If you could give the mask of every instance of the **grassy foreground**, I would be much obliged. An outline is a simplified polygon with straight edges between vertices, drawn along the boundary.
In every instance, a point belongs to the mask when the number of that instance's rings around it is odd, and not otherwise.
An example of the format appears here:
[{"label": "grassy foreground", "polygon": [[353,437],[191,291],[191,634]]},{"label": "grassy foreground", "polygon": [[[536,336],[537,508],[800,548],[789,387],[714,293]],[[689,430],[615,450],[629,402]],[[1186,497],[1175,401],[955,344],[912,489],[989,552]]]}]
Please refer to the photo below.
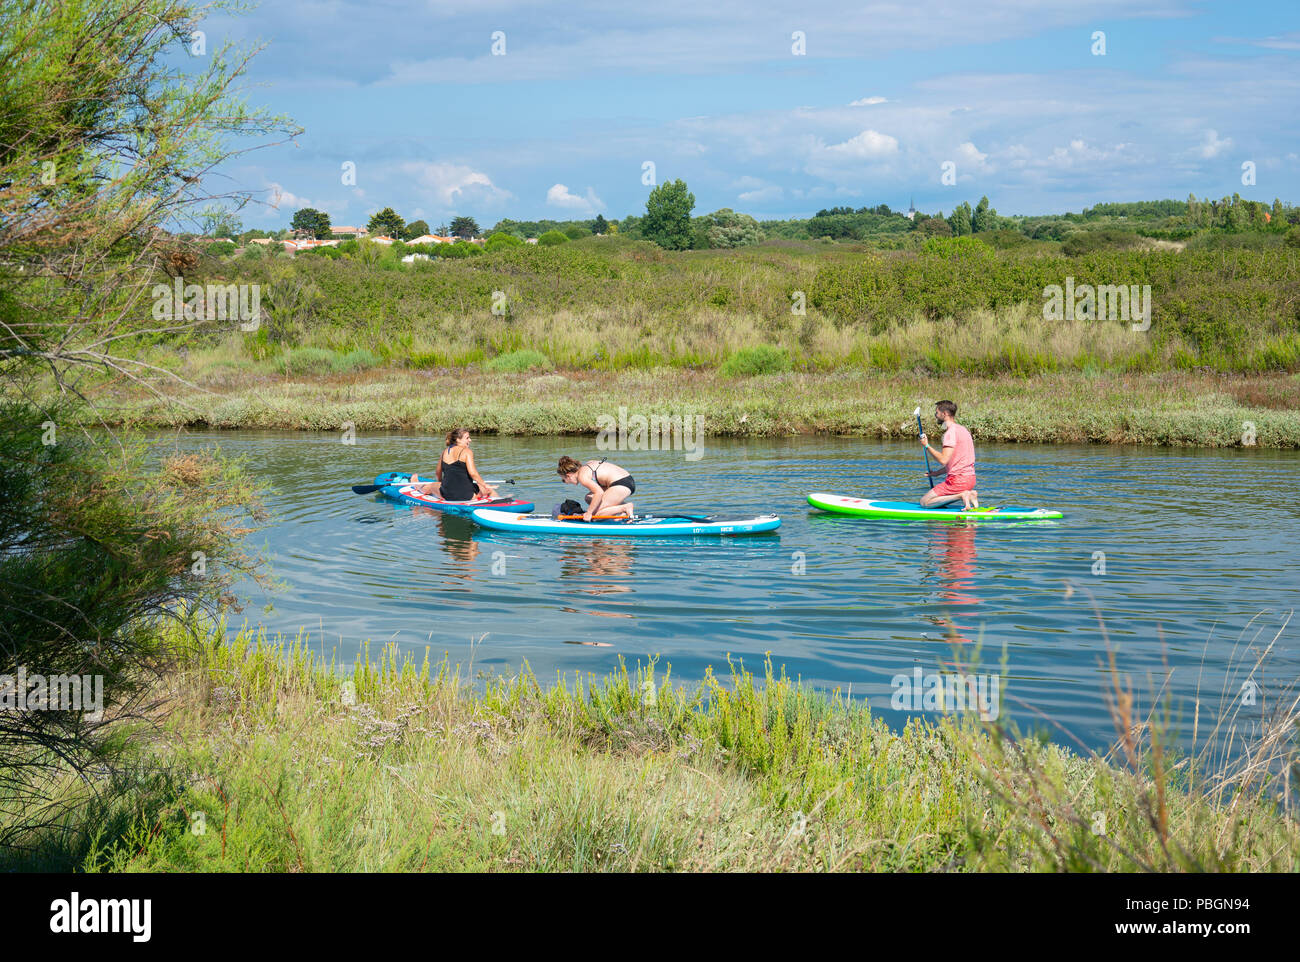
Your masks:
[{"label": "grassy foreground", "polygon": [[739,669],[687,692],[651,669],[614,675],[600,683],[540,685],[530,675],[494,681],[476,694],[448,668],[397,661],[392,652],[360,660],[350,679],[341,678],[303,643],[279,644],[245,633],[224,643],[214,634],[171,679],[171,707],[156,731],[141,732],[136,764],[95,786],[94,798],[69,781],[66,798],[78,803],[60,823],[29,834],[27,851],[5,859],[8,869],[115,871],[291,871],[1132,870],[1294,871],[1300,867],[1300,828],[1273,800],[1278,758],[1252,753],[1235,770],[1201,771],[1199,756],[1175,764],[1152,735],[1122,738],[1115,763],[1079,756],[1033,738],[1013,740],[951,718],[894,733],[861,706],[801,688],[769,667],[761,682]]},{"label": "grassy foreground", "polygon": [[915,435],[909,412],[944,396],[958,400],[962,420],[980,441],[1141,444],[1242,447],[1252,426],[1256,447],[1300,448],[1300,375],[1277,374],[1246,377],[1184,372],[1121,375],[1068,372],[1027,377],[956,378],[801,372],[730,378],[716,373],[673,369],[505,373],[475,369],[423,371],[379,368],[340,374],[286,375],[268,368],[201,367],[183,372],[200,390],[186,391],[179,406],[146,392],[124,393],[120,384],[96,399],[95,421],[151,427],[194,426],[314,430],[410,430],[440,434],[459,424],[481,433],[554,435],[594,433],[600,416],[617,417],[622,405],[633,415],[703,415],[705,434],[759,437],[819,433],[887,438]]}]

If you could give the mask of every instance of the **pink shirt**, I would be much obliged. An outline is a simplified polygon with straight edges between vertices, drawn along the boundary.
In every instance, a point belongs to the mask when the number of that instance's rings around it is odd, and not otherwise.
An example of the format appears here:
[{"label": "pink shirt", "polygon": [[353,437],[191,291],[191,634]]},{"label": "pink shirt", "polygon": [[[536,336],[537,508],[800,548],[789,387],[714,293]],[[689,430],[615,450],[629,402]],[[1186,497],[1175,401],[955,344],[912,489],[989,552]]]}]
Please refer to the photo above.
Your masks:
[{"label": "pink shirt", "polygon": [[974,476],[974,449],[972,436],[965,427],[950,422],[943,435],[942,447],[954,449],[946,465],[948,480],[961,481]]}]

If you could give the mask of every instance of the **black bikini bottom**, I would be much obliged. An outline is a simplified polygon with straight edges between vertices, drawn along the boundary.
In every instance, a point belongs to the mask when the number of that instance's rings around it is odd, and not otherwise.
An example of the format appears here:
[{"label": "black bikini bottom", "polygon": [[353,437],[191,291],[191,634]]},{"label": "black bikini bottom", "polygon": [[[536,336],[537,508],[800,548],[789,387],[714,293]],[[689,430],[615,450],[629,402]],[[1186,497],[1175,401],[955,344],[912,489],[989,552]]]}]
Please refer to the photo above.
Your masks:
[{"label": "black bikini bottom", "polygon": [[629,492],[629,494],[635,494],[635,482],[632,476],[628,475],[612,483],[607,486],[607,490],[616,486],[624,486]]}]

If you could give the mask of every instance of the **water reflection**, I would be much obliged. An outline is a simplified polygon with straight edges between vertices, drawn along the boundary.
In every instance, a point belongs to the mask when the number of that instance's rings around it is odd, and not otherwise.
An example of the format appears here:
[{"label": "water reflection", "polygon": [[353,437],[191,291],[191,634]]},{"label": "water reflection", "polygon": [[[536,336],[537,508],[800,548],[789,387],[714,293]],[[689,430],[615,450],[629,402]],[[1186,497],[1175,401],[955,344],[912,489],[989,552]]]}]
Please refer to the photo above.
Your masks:
[{"label": "water reflection", "polygon": [[955,620],[964,608],[979,605],[981,601],[974,592],[976,573],[976,535],[978,524],[956,524],[928,525],[929,559],[928,565],[939,588],[937,595],[942,604],[943,614],[929,619],[944,630],[944,640],[950,643],[970,643],[973,639],[964,633],[977,631],[976,626],[960,624]]},{"label": "water reflection", "polygon": [[[563,542],[559,562],[560,578],[577,583],[566,587],[566,593],[576,592],[595,597],[614,595],[633,594],[635,590],[632,581],[633,559],[635,545],[615,539],[594,539],[593,541],[567,540]],[[632,612],[585,610],[569,607],[563,610],[614,618],[633,618]]]},{"label": "water reflection", "polygon": [[449,577],[466,581],[473,580],[477,567],[476,563],[483,547],[472,537],[477,526],[471,518],[445,512],[435,509],[411,506],[412,512],[423,516],[436,516],[438,533],[441,537],[448,563],[443,567]]}]

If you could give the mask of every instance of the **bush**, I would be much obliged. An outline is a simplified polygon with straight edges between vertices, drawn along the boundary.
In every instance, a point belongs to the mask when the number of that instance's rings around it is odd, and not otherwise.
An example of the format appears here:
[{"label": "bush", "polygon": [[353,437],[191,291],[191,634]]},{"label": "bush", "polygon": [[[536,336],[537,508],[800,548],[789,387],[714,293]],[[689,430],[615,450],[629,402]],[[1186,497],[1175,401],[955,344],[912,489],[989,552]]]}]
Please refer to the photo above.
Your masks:
[{"label": "bush", "polygon": [[1130,249],[1139,245],[1141,241],[1138,235],[1133,232],[1107,228],[1101,230],[1078,232],[1068,237],[1063,244],[1062,251],[1069,257],[1108,249],[1119,250]]},{"label": "bush", "polygon": [[498,232],[491,235],[485,243],[484,250],[488,252],[508,248],[523,246],[524,242],[519,238],[510,233]]},{"label": "bush", "polygon": [[1286,246],[1294,248],[1300,248],[1300,227],[1292,227],[1285,235],[1284,242]]},{"label": "bush", "polygon": [[208,244],[206,248],[206,252],[215,256],[228,256],[234,253],[238,246],[234,242],[227,240],[219,240]]},{"label": "bush", "polygon": [[542,234],[538,240],[539,245],[544,246],[554,246],[568,242],[569,238],[562,232],[555,230],[551,230]]},{"label": "bush", "polygon": [[276,363],[277,370],[282,374],[295,375],[309,375],[344,374],[367,369],[378,365],[381,361],[373,352],[363,349],[353,350],[346,354],[340,354],[332,350],[312,347],[301,347],[290,350],[280,357]]},{"label": "bush", "polygon": [[499,355],[483,364],[485,370],[496,373],[520,373],[535,370],[550,370],[552,366],[550,359],[543,353],[529,349],[523,349]]},{"label": "bush", "polygon": [[787,372],[793,367],[792,360],[786,350],[770,345],[760,345],[753,347],[740,349],[729,356],[719,369],[722,375],[728,377],[748,377]]}]

